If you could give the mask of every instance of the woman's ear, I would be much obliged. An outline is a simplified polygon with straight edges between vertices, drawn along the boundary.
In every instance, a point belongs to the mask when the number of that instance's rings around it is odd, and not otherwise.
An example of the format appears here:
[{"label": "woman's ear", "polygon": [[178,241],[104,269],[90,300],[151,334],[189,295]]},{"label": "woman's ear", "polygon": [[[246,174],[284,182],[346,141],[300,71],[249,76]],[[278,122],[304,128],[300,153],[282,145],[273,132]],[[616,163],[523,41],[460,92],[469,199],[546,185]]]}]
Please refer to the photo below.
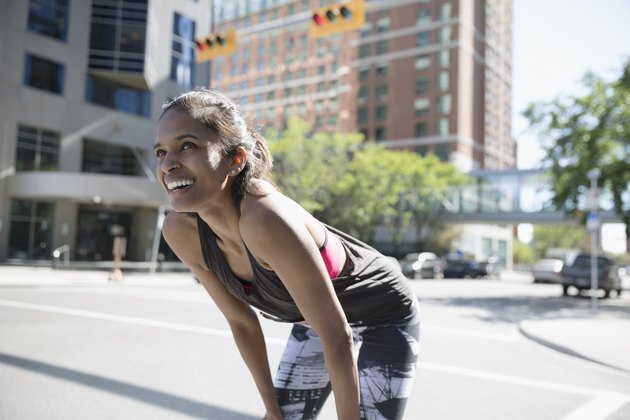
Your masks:
[{"label": "woman's ear", "polygon": [[235,176],[239,174],[243,169],[247,161],[247,152],[242,146],[238,146],[233,152],[231,156],[231,159],[228,170],[230,175]]}]

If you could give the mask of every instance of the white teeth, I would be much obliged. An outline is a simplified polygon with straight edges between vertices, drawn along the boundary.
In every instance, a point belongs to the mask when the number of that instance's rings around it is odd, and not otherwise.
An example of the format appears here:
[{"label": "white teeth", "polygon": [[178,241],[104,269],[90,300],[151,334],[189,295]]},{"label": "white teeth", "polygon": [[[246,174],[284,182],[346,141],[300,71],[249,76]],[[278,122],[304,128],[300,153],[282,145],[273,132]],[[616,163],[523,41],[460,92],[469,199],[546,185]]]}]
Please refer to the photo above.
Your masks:
[{"label": "white teeth", "polygon": [[176,181],[170,182],[166,184],[169,190],[173,190],[179,187],[183,187],[185,186],[192,185],[193,181],[191,180],[178,180]]}]

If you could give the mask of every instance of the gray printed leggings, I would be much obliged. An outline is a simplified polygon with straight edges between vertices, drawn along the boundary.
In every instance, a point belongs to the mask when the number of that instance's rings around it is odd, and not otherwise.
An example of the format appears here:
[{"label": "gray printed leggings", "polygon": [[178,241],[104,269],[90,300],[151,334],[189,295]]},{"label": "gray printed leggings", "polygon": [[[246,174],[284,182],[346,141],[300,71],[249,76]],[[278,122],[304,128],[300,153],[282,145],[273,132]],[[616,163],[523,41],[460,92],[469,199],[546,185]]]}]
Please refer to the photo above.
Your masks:
[{"label": "gray printed leggings", "polygon": [[[418,311],[411,320],[404,323],[390,326],[352,328],[355,344],[359,348],[357,362],[359,371],[361,402],[361,418],[366,420],[387,419],[402,419],[406,403],[411,391],[418,357],[420,326]],[[331,390],[324,359],[321,341],[313,329],[305,325],[295,324],[293,328],[278,368],[274,383],[278,400],[281,407],[284,419],[316,419]]]}]

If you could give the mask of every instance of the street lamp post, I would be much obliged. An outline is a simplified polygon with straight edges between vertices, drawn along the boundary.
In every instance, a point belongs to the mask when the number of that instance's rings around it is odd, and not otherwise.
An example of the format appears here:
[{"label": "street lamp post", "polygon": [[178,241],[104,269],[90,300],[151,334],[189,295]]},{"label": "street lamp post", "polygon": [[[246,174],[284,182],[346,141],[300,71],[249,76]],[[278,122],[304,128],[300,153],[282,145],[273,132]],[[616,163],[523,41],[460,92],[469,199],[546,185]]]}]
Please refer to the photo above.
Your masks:
[{"label": "street lamp post", "polygon": [[598,215],[599,201],[599,191],[597,187],[597,182],[601,172],[597,167],[588,172],[588,177],[590,181],[590,192],[589,203],[590,211],[587,220],[587,228],[591,236],[591,303],[592,313],[596,314],[598,310],[597,302],[598,278],[597,253],[598,243],[598,235],[600,224],[600,220]]}]

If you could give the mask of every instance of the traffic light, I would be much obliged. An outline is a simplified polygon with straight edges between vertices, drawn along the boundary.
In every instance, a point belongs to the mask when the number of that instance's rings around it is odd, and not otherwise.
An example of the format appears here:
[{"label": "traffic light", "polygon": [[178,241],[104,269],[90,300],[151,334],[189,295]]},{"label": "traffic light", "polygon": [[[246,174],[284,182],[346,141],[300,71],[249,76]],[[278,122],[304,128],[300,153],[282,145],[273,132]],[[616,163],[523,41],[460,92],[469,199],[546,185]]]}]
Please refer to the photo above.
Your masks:
[{"label": "traffic light", "polygon": [[353,0],[317,9],[313,12],[310,28],[310,38],[317,38],[360,28],[365,22],[365,0]]},{"label": "traffic light", "polygon": [[236,44],[236,32],[232,27],[223,32],[219,32],[208,35],[195,41],[196,47],[196,62],[201,62],[210,60],[218,56],[230,54],[235,50]]}]

